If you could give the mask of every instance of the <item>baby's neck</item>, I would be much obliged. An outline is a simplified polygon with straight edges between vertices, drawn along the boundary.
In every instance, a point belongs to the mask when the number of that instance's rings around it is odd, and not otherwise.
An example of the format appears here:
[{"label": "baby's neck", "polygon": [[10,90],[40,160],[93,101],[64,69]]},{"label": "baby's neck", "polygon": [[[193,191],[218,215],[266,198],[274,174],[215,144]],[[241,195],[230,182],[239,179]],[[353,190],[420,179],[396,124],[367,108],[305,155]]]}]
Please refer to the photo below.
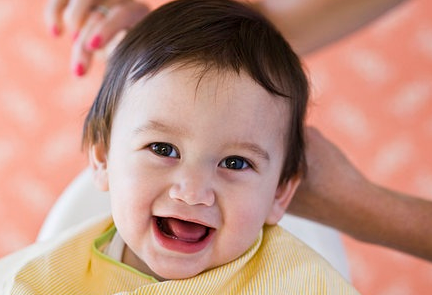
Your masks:
[{"label": "baby's neck", "polygon": [[154,278],[160,282],[168,280],[162,277],[161,277],[150,269],[147,264],[144,263],[126,244],[123,254],[122,259],[122,263],[126,264],[143,273]]}]

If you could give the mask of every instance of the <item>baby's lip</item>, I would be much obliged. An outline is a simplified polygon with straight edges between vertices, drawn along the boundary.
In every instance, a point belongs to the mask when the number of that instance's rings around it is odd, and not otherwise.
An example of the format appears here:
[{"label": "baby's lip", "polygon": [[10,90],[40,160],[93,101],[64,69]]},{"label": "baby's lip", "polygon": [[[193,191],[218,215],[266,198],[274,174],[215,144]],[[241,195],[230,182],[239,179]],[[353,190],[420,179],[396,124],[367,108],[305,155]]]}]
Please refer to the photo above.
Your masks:
[{"label": "baby's lip", "polygon": [[211,228],[216,228],[205,221],[195,218],[184,217],[176,215],[160,215],[162,216],[157,216],[155,217],[162,218],[171,218],[181,220],[187,222],[195,223],[201,225]]}]

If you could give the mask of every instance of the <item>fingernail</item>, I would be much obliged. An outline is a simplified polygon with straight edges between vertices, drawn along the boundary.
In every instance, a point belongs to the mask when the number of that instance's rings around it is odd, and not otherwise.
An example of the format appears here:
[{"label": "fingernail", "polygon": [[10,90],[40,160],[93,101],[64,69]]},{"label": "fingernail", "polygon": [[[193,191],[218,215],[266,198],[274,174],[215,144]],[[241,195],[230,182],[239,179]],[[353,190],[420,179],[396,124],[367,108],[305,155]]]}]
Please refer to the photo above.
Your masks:
[{"label": "fingernail", "polygon": [[78,31],[74,33],[73,32],[72,38],[74,42],[76,41],[79,36],[79,31]]},{"label": "fingernail", "polygon": [[102,39],[99,35],[95,35],[97,36],[94,36],[91,40],[89,44],[90,49],[98,49],[100,47],[102,40]]},{"label": "fingernail", "polygon": [[51,28],[51,32],[54,37],[56,37],[60,35],[60,29],[55,25],[54,24]]},{"label": "fingernail", "polygon": [[74,69],[74,71],[75,75],[79,77],[83,76],[85,72],[84,67],[81,63],[80,63],[76,65]]}]

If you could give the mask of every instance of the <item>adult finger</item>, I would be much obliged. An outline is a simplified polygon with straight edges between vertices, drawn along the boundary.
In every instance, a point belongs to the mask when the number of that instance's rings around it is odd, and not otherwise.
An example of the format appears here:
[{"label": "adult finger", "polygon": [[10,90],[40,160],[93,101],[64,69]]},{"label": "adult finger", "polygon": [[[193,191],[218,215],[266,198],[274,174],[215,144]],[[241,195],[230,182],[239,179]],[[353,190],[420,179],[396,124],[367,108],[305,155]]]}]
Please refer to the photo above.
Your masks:
[{"label": "adult finger", "polygon": [[64,10],[63,17],[63,22],[64,26],[70,33],[74,38],[76,38],[82,27],[87,21],[89,17],[93,7],[97,6],[102,0],[69,0],[68,4]]},{"label": "adult finger", "polygon": [[58,37],[63,31],[63,13],[69,2],[68,0],[48,0],[47,4],[44,10],[44,16],[45,22],[52,35]]},{"label": "adult finger", "polygon": [[111,7],[96,8],[91,13],[89,19],[81,30],[80,35],[73,47],[72,62],[74,73],[83,75],[88,71],[92,58],[96,51],[101,49],[108,50],[118,43],[120,33],[123,32],[133,26],[145,16],[149,10],[146,5],[132,1],[122,1],[124,2],[115,4]]},{"label": "adult finger", "polygon": [[148,7],[144,4],[133,1],[128,1],[120,4],[117,4],[107,9],[103,19],[92,27],[87,36],[86,45],[88,50],[96,50],[105,47],[119,33],[132,27],[147,15],[149,11]]},{"label": "adult finger", "polygon": [[83,76],[87,71],[90,65],[92,58],[93,52],[88,48],[87,44],[88,37],[90,33],[97,24],[103,20],[104,16],[98,13],[91,12],[85,24],[82,28],[79,34],[75,39],[72,47],[71,58],[71,68],[73,72],[76,76]]}]

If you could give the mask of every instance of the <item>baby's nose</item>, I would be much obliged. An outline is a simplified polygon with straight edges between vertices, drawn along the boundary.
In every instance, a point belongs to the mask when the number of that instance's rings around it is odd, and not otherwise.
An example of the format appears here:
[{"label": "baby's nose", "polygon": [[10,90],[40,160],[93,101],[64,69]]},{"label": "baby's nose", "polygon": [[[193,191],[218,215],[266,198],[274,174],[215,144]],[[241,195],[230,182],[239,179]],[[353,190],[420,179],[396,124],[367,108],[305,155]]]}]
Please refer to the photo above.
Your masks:
[{"label": "baby's nose", "polygon": [[180,200],[190,205],[198,205],[200,204],[208,206],[212,206],[215,201],[214,189],[213,191],[211,177],[202,174],[196,173],[191,173],[189,174],[183,174],[178,181],[173,184],[169,191],[170,198]]}]

